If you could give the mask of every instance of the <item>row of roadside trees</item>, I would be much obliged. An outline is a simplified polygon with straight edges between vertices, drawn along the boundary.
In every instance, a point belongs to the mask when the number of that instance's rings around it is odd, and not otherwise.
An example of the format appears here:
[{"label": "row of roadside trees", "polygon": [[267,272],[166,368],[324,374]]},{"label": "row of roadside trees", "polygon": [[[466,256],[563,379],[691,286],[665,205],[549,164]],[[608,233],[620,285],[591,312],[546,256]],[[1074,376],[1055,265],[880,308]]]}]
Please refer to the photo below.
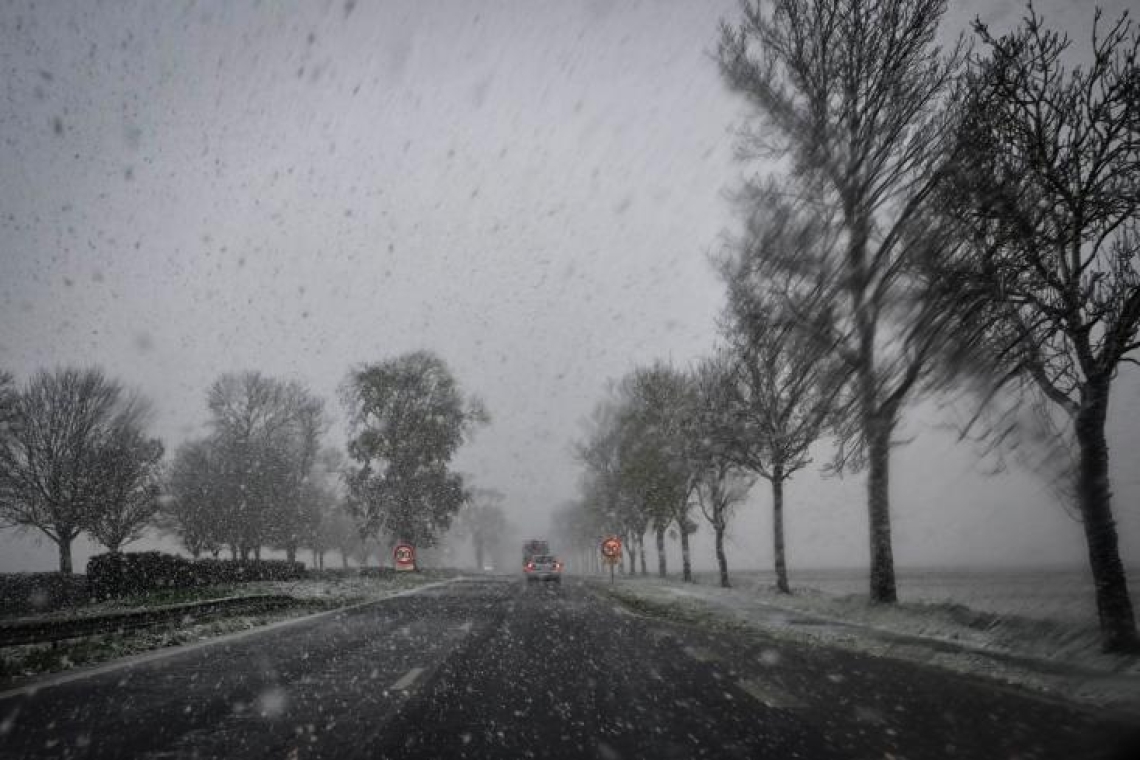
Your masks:
[{"label": "row of roadside trees", "polygon": [[[20,387],[9,374],[0,377],[0,526],[35,530],[58,546],[60,571],[72,572],[71,543],[84,533],[114,553],[152,527],[175,536],[192,556],[228,554],[234,558],[260,558],[263,549],[283,550],[292,562],[301,548],[311,550],[319,566],[330,549],[363,562],[371,547],[389,546],[398,539],[430,547],[464,506],[482,515],[488,506],[449,465],[458,447],[487,416],[477,399],[464,397],[446,365],[432,353],[418,352],[355,368],[342,386],[342,402],[351,422],[347,456],[326,441],[330,425],[324,400],[298,381],[281,380],[253,371],[221,375],[207,390],[207,434],[182,443],[167,462],[161,441],[148,434],[151,404],[96,368],[39,371]],[[467,518],[481,538],[484,519]]]},{"label": "row of roadside trees", "polygon": [[[866,470],[871,600],[888,604],[897,600],[891,531],[890,462],[895,431],[908,405],[935,395],[954,398],[971,410],[963,434],[979,434],[999,451],[1033,433],[1062,467],[1050,474],[1083,522],[1104,647],[1116,651],[1140,649],[1113,517],[1105,426],[1112,383],[1140,346],[1140,36],[1126,17],[1108,26],[1096,13],[1089,57],[1078,59],[1066,37],[1049,30],[1031,7],[1017,28],[1001,37],[975,22],[974,37],[945,50],[936,44],[946,3],[942,0],[779,0],[744,3],[739,20],[722,24],[716,58],[725,82],[753,108],[738,151],[757,171],[734,196],[742,223],[715,261],[728,290],[721,342],[712,359],[684,372],[660,363],[632,371],[599,407],[580,453],[585,472],[581,500],[558,519],[584,541],[606,530],[622,533],[644,562],[643,536],[652,529],[664,573],[663,535],[673,529],[682,542],[684,578],[690,579],[687,546],[694,508],[702,510],[717,533],[756,477],[772,483],[778,585],[788,590],[782,538],[782,483],[808,464],[808,448],[821,436],[834,443],[833,471]],[[723,583],[727,566],[717,541]]]}]

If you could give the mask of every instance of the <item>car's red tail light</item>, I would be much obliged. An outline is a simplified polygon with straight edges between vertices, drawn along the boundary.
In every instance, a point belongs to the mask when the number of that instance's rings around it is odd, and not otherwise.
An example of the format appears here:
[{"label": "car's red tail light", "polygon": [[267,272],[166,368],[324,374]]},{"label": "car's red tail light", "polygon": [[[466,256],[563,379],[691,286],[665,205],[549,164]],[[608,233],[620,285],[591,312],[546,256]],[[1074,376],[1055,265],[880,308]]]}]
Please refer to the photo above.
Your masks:
[{"label": "car's red tail light", "polygon": [[532,571],[536,568],[533,562],[528,562],[525,567],[525,570],[528,572]]}]

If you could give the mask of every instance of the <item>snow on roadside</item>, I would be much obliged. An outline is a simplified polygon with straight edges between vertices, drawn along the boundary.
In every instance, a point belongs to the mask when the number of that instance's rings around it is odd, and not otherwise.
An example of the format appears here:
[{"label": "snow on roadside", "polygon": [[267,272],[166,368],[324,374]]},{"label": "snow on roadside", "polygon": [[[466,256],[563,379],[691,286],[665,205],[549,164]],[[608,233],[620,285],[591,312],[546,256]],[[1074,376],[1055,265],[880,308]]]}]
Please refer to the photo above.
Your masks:
[{"label": "snow on roadside", "polygon": [[243,584],[243,592],[247,594],[284,594],[298,599],[330,601],[349,603],[379,600],[408,589],[440,580],[436,575],[422,573],[408,573],[381,577],[354,575],[320,578],[308,578],[290,581],[268,581]]},{"label": "snow on roadside", "polygon": [[[49,644],[34,644],[0,647],[0,689],[12,686],[32,677],[99,663],[152,650],[193,643],[339,607],[384,599],[416,587],[441,580],[438,575],[417,573],[398,576],[357,576],[249,583],[226,589],[226,597],[262,594],[287,594],[299,600],[296,606],[255,613],[248,612],[210,617],[199,620],[188,614],[180,622],[155,628],[95,635]],[[105,603],[81,614],[92,615],[139,608],[121,604]]]},{"label": "snow on roadside", "polygon": [[975,611],[958,604],[901,603],[897,605],[871,605],[864,596],[826,594],[814,589],[798,589],[789,597],[770,587],[726,588],[653,578],[622,579],[611,589],[619,598],[659,606],[684,618],[727,621],[800,643],[833,645],[868,654],[904,659],[1004,681],[1089,703],[1140,711],[1140,657],[1107,655],[1099,651],[1097,627],[1059,620],[1040,620]]}]

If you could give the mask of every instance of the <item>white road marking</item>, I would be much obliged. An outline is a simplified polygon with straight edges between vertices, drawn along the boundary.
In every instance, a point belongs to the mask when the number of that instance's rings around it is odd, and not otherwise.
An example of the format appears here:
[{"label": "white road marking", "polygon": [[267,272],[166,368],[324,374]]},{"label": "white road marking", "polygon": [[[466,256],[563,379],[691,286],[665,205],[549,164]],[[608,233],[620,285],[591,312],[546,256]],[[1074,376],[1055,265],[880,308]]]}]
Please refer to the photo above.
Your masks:
[{"label": "white road marking", "polygon": [[715,662],[717,658],[710,652],[704,649],[693,647],[685,647],[683,651],[690,657],[695,660],[702,663],[708,663]]},{"label": "white road marking", "polygon": [[459,626],[459,630],[463,631],[465,633],[469,633],[472,629],[473,625],[473,621],[467,620],[463,624]]},{"label": "white road marking", "polygon": [[390,686],[390,690],[395,691],[403,691],[408,689],[419,677],[425,670],[421,667],[416,667],[411,669],[398,680]]},{"label": "white road marking", "polygon": [[803,709],[806,705],[801,701],[790,695],[773,687],[769,684],[762,683],[759,679],[748,679],[737,682],[737,686],[744,692],[769,708],[789,710]]}]

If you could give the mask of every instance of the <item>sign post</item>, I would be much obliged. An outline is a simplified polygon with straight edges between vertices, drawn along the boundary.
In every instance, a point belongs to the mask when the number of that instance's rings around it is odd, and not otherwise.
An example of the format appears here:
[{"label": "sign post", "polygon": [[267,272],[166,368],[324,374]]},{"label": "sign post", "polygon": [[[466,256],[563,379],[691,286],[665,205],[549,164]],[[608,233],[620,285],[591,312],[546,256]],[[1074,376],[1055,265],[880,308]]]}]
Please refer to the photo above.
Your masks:
[{"label": "sign post", "polygon": [[400,543],[395,546],[393,553],[396,571],[411,571],[415,570],[415,551],[414,546],[406,543]]},{"label": "sign post", "polygon": [[620,539],[614,536],[610,536],[604,540],[601,545],[601,552],[603,557],[603,561],[609,566],[611,585],[614,581],[614,567],[621,561],[622,551],[622,545]]}]

